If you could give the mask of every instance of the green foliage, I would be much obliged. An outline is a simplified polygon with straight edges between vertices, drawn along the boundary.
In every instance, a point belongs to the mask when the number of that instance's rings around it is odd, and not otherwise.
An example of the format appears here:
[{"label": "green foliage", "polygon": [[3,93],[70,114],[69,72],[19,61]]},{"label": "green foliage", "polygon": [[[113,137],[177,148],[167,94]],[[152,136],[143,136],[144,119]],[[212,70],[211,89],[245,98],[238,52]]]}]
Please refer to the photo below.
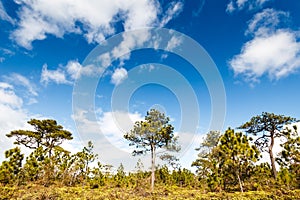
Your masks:
[{"label": "green foliage", "polygon": [[134,126],[134,127],[130,132],[125,134],[124,137],[126,140],[130,141],[130,146],[135,146],[136,150],[133,151],[133,155],[143,154],[147,152],[151,152],[157,148],[165,148],[169,150],[177,149],[176,142],[177,142],[176,138],[173,133],[174,128],[169,122],[169,118],[165,116],[165,114],[153,109],[151,109],[145,117],[145,121],[137,121]]},{"label": "green foliage", "polygon": [[15,181],[17,181],[18,178],[19,180],[19,175],[21,171],[22,167],[22,161],[25,155],[21,154],[21,151],[19,147],[15,147],[15,148],[5,151],[5,158],[9,160],[7,161],[3,161],[0,167],[0,183],[5,184]]},{"label": "green foliage", "polygon": [[45,158],[44,153],[44,151],[42,147],[40,147],[36,149],[26,158],[26,161],[24,166],[25,176],[27,181],[35,181],[39,179],[42,175],[41,173],[42,169],[42,162]]},{"label": "green foliage", "polygon": [[244,135],[240,132],[235,132],[230,128],[220,137],[220,142],[217,148],[219,148],[219,155],[222,159],[219,166],[222,170],[223,176],[227,176],[226,177],[223,183],[225,188],[228,185],[234,185],[238,182],[240,186],[241,191],[243,191],[243,181],[248,178],[251,174],[251,170],[254,165],[254,163],[258,160],[260,153],[254,145],[250,145],[249,140],[246,135]]},{"label": "green foliage", "polygon": [[270,166],[269,163],[261,163],[254,166],[253,166],[251,171],[251,175],[245,184],[245,188],[248,190],[267,190],[274,187],[275,183],[275,181],[272,177],[272,171]]}]

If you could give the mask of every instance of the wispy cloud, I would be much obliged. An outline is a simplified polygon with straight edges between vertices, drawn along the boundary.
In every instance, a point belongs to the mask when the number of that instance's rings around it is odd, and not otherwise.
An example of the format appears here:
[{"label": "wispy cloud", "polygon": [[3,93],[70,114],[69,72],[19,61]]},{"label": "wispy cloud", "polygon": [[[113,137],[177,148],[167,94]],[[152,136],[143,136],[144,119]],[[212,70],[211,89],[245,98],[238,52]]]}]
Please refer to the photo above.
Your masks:
[{"label": "wispy cloud", "polygon": [[[31,105],[29,104],[37,103],[37,99],[36,98],[38,95],[38,93],[36,85],[34,83],[24,76],[20,74],[15,73],[11,73],[13,74],[3,76],[3,79],[8,83],[15,86],[20,88],[20,91],[22,91],[23,97],[28,100],[27,104]],[[24,89],[25,87],[25,91]]]},{"label": "wispy cloud", "polygon": [[38,96],[38,93],[35,84],[32,83],[29,79],[24,76],[20,74],[14,73],[10,74],[12,75],[6,76],[5,75],[5,79],[11,83],[13,83],[13,84],[25,87],[29,93],[33,96]]},{"label": "wispy cloud", "polygon": [[230,1],[227,5],[226,11],[229,13],[231,13],[235,11],[239,11],[244,9],[249,10],[254,10],[262,8],[265,3],[273,0],[230,0]]},{"label": "wispy cloud", "polygon": [[236,55],[228,62],[236,75],[243,75],[247,81],[253,83],[259,81],[260,76],[267,75],[271,79],[279,79],[287,76],[297,71],[300,67],[300,41],[299,43],[300,36],[299,32],[286,28],[281,28],[284,26],[277,26],[280,24],[290,15],[284,12],[271,9],[266,9],[260,13],[256,14],[250,22],[246,34],[252,35],[253,39],[245,43],[242,48],[240,54]]},{"label": "wispy cloud", "polygon": [[183,40],[179,37],[174,36],[168,41],[166,49],[170,51],[174,50],[175,48],[181,45],[182,41]]},{"label": "wispy cloud", "polygon": [[1,55],[0,53],[1,57],[0,55],[0,63],[6,61],[4,60],[8,57],[12,57],[11,56],[15,55],[15,52],[12,51],[8,49],[4,48],[0,48]]},{"label": "wispy cloud", "polygon": [[176,17],[182,12],[183,8],[183,3],[179,1],[180,2],[171,2],[169,8],[167,10],[165,15],[162,19],[160,25],[160,27],[164,27],[168,22],[172,20],[172,18]]},{"label": "wispy cloud", "polygon": [[2,3],[2,1],[0,1],[0,19],[7,21],[12,24],[16,23],[15,22],[7,13]]}]

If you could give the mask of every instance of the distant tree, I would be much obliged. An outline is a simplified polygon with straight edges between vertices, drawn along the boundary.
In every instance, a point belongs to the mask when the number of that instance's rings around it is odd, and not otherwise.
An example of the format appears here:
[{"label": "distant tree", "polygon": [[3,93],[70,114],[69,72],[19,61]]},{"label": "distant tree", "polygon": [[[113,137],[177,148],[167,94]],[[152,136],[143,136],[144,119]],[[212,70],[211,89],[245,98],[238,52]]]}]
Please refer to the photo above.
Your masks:
[{"label": "distant tree", "polygon": [[300,188],[300,137],[298,134],[297,127],[295,124],[292,128],[288,128],[288,127],[284,130],[284,134],[288,137],[285,143],[281,144],[283,148],[283,150],[279,153],[280,157],[276,159],[279,164],[281,165],[280,178],[286,185],[290,185],[291,184],[297,188]]},{"label": "distant tree", "polygon": [[70,154],[70,152],[65,150],[62,148],[57,147],[57,148],[54,149],[54,155],[51,157],[53,165],[55,166],[55,170],[54,177],[55,175],[55,180],[61,181],[64,185],[71,185],[72,183],[72,176],[74,172],[74,168],[75,156]]},{"label": "distant tree", "polygon": [[91,172],[93,177],[92,184],[97,187],[97,185],[104,186],[106,184],[105,179],[104,172],[103,174],[103,169],[104,165],[102,165],[98,160],[97,165],[97,166],[92,169]]},{"label": "distant tree", "polygon": [[79,174],[78,175],[81,179],[85,179],[86,182],[88,178],[91,171],[90,168],[90,164],[94,162],[97,159],[98,155],[93,152],[93,148],[94,148],[93,144],[90,140],[87,145],[82,150],[82,151],[76,153],[75,157],[76,161],[75,165],[76,165],[77,170],[79,170]]},{"label": "distant tree", "polygon": [[143,173],[144,169],[144,165],[142,161],[140,160],[142,159],[138,159],[138,160],[135,167],[136,173]]},{"label": "distant tree", "polygon": [[271,164],[273,176],[276,180],[277,173],[275,163],[275,159],[273,151],[273,148],[275,144],[275,138],[286,137],[285,133],[283,132],[284,126],[294,122],[296,121],[296,119],[288,116],[280,115],[272,114],[274,113],[263,112],[262,114],[251,118],[252,119],[239,127],[241,129],[243,129],[247,131],[245,132],[252,134],[257,137],[255,141],[255,145],[262,151],[265,151],[269,153]]},{"label": "distant tree", "polygon": [[49,153],[49,157],[51,157],[51,154],[54,147],[61,145],[64,140],[69,140],[73,139],[72,135],[69,131],[63,130],[63,126],[56,124],[58,123],[54,120],[49,119],[43,120],[31,119],[31,120],[27,122],[34,127],[35,131],[25,130],[18,130],[12,131],[8,134],[5,136],[10,137],[15,137],[16,139],[15,144],[20,145],[20,144],[31,149],[36,149],[40,147],[40,146],[44,146],[48,152]]},{"label": "distant tree", "polygon": [[181,187],[194,186],[195,186],[195,175],[189,170],[185,168],[181,169],[175,170],[173,170],[172,175],[171,174],[173,180],[175,184]]},{"label": "distant tree", "polygon": [[174,155],[167,153],[165,153],[159,156],[159,157],[161,160],[166,162],[168,166],[173,168],[173,170],[179,169],[181,166],[179,162],[179,159]]},{"label": "distant tree", "polygon": [[133,156],[137,155],[144,154],[150,151],[151,155],[151,186],[152,192],[154,188],[155,176],[155,162],[157,149],[162,148],[169,151],[179,151],[180,149],[177,143],[177,137],[174,136],[173,132],[174,128],[169,122],[169,118],[165,116],[165,114],[158,111],[154,109],[150,109],[145,117],[145,121],[137,121],[134,126],[132,130],[124,135],[124,138],[130,142],[130,146],[135,146],[136,150],[133,151]]},{"label": "distant tree", "polygon": [[117,187],[120,187],[125,185],[126,179],[126,173],[125,173],[123,164],[121,163],[117,170],[117,172],[114,177],[115,180],[117,184]]},{"label": "distant tree", "polygon": [[280,145],[284,148],[283,149],[280,153],[280,157],[277,159],[278,163],[282,165],[283,166],[289,166],[297,164],[300,164],[300,137],[298,134],[297,127],[296,125],[291,128],[286,128],[283,132],[286,136],[286,142]]},{"label": "distant tree", "polygon": [[221,133],[218,131],[209,131],[211,132],[207,133],[203,141],[200,145],[200,146],[201,147],[194,149],[200,153],[198,153],[198,157],[191,165],[197,167],[197,171],[198,175],[201,179],[206,179],[207,177],[207,170],[211,170],[213,168],[212,165],[214,164],[213,160],[217,157],[214,157],[213,149],[218,145],[219,140]]}]

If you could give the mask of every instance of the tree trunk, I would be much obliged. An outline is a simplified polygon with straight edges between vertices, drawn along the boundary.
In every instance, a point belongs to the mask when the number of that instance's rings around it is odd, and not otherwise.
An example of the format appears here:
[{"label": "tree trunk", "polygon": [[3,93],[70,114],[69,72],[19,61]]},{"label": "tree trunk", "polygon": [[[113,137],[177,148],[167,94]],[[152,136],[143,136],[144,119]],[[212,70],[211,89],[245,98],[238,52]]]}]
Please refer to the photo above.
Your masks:
[{"label": "tree trunk", "polygon": [[274,138],[274,133],[271,133],[271,143],[269,147],[269,152],[271,163],[272,170],[273,176],[276,180],[277,174],[275,163],[275,159],[273,154]]},{"label": "tree trunk", "polygon": [[155,146],[153,145],[151,145],[151,171],[152,169],[151,178],[151,190],[153,193],[154,188],[155,176]]},{"label": "tree trunk", "polygon": [[237,177],[238,179],[241,192],[243,193],[243,188],[241,180],[239,175],[237,171]]}]

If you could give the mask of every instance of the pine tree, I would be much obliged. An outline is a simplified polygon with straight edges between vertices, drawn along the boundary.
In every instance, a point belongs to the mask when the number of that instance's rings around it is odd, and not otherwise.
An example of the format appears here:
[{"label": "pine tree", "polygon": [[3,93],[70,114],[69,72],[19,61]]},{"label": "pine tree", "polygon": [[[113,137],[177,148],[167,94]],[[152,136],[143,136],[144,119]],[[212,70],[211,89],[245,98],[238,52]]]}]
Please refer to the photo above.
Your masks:
[{"label": "pine tree", "polygon": [[138,155],[146,153],[150,151],[151,155],[151,190],[153,191],[154,187],[155,177],[155,164],[157,148],[158,149],[162,148],[169,151],[179,151],[180,149],[177,143],[177,139],[173,133],[174,128],[169,122],[169,118],[165,116],[165,114],[158,111],[154,109],[150,109],[145,117],[145,121],[139,121],[135,123],[134,128],[130,132],[125,134],[124,137],[126,140],[130,141],[130,145],[136,147],[136,150],[133,151],[133,156]]}]

